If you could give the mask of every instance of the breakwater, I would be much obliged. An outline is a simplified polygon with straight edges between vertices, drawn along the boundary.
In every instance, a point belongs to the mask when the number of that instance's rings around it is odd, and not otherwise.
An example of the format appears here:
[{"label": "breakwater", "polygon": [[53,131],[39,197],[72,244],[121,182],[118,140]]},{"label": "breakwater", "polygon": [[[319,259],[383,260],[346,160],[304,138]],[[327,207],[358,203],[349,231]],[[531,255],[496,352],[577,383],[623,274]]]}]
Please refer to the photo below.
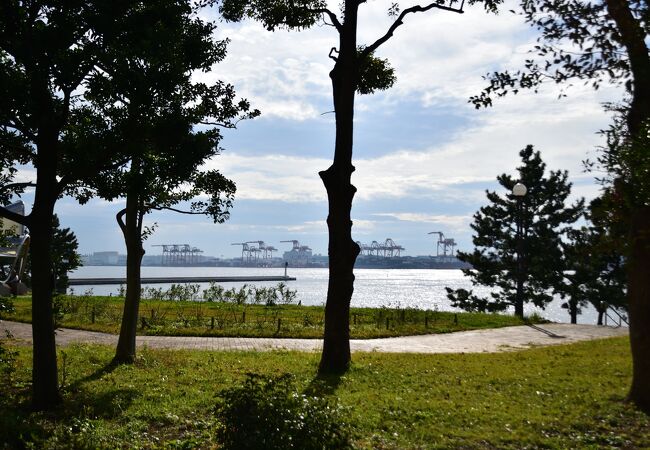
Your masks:
[{"label": "breakwater", "polygon": [[[213,282],[217,283],[236,282],[240,282],[295,281],[296,277],[282,276],[229,276],[223,277],[205,276],[201,277],[183,276],[178,277],[145,277],[141,278],[141,284],[191,283],[206,283]],[[126,284],[126,278],[69,278],[69,286],[115,285]]]}]

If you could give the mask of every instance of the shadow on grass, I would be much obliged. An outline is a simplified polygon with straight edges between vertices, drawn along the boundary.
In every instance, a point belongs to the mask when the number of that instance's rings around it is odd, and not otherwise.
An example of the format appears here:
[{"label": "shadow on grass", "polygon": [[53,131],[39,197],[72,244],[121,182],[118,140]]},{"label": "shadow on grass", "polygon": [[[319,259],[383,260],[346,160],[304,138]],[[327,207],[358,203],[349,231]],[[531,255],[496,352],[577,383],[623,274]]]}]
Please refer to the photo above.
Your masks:
[{"label": "shadow on grass", "polygon": [[305,389],[304,394],[311,396],[323,397],[333,395],[335,393],[342,381],[343,374],[334,373],[332,374],[318,374],[313,378]]},{"label": "shadow on grass", "polygon": [[79,389],[83,384],[101,379],[102,377],[111,373],[120,365],[114,362],[110,362],[103,367],[97,370],[91,374],[77,380],[69,385],[66,389],[75,391]]},{"label": "shadow on grass", "polygon": [[112,418],[120,415],[132,405],[133,400],[141,395],[141,391],[134,388],[120,388],[103,391],[95,389],[87,384],[100,380],[104,377],[114,371],[122,365],[113,361],[84,377],[78,379],[65,387],[65,391],[72,394],[67,397],[69,402],[67,408],[66,415],[74,416],[91,411],[94,415],[106,418]]}]

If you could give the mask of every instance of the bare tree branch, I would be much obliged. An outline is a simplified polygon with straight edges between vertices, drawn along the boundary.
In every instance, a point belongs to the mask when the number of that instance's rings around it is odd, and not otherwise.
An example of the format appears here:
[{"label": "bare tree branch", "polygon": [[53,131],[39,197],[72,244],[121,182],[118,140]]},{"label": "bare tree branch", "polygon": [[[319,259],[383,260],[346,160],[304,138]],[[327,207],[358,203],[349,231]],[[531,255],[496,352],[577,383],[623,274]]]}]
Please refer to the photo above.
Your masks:
[{"label": "bare tree branch", "polygon": [[403,10],[396,20],[393,23],[385,34],[371,45],[365,48],[362,53],[362,57],[366,57],[372,53],[378,48],[392,37],[395,30],[403,24],[403,20],[408,14],[420,12],[425,12],[435,8],[462,14],[462,10],[440,4],[436,2],[432,2],[425,6],[416,5],[407,9]]},{"label": "bare tree branch", "polygon": [[127,211],[125,207],[124,209],[120,210],[116,215],[116,220],[120,228],[124,235],[126,235],[126,226],[123,220],[123,218],[126,214]]},{"label": "bare tree branch", "polygon": [[338,19],[338,18],[335,13],[334,13],[330,10],[326,8],[318,8],[314,9],[308,9],[309,11],[314,13],[317,14],[323,14],[327,15],[330,19],[332,23],[331,25],[335,27],[339,32],[342,31],[342,25]]},{"label": "bare tree branch", "polygon": [[150,207],[150,209],[159,211],[166,210],[171,211],[182,214],[191,215],[203,215],[208,214],[204,211],[190,211],[182,210],[171,207]]}]

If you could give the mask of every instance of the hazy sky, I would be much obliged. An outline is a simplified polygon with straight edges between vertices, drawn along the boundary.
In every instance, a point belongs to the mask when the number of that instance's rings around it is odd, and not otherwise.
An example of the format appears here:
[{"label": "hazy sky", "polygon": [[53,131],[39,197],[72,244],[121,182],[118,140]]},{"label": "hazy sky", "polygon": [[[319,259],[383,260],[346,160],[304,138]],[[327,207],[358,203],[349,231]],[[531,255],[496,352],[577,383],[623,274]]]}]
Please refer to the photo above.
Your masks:
[{"label": "hazy sky", "polygon": [[[599,191],[592,174],[584,173],[581,161],[595,155],[595,148],[604,141],[596,132],[609,124],[601,103],[622,97],[617,88],[604,88],[596,92],[579,84],[567,90],[568,98],[558,99],[559,88],[549,85],[536,94],[524,93],[495,101],[495,107],[478,111],[466,101],[486,84],[482,77],[487,71],[521,67],[536,37],[519,16],[509,13],[507,5],[499,16],[486,15],[480,8],[470,8],[462,15],[439,11],[410,16],[377,55],[389,59],[396,70],[397,82],[389,91],[356,99],[353,184],[358,188],[353,207],[353,237],[365,243],[391,238],[406,249],[408,255],[435,254],[434,239],[426,233],[436,230],[456,239],[461,249],[471,249],[471,216],[485,201],[485,189],[497,189],[495,177],[502,172],[513,173],[518,163],[518,152],[529,143],[535,145],[550,169],[568,169],[576,196],[592,197]],[[234,242],[261,240],[284,251],[291,247],[280,240],[297,239],[318,253],[327,254],[326,192],[316,172],[330,166],[334,141],[334,116],[332,112],[329,49],[338,45],[335,29],[323,26],[300,32],[267,32],[258,24],[248,22],[237,25],[220,23],[217,35],[231,40],[228,58],[210,73],[198,76],[205,81],[221,79],[234,84],[238,92],[263,112],[262,116],[225,133],[223,154],[209,162],[237,183],[237,195],[229,222],[215,226],[208,218],[166,214],[150,214],[148,222],[158,222],[157,232],[144,244],[148,254],[159,253],[149,246],[164,243],[189,243],[214,256],[238,256]],[[62,199],[56,209],[64,226],[70,226],[79,238],[81,253],[125,249],[114,215],[124,204],[93,201],[81,208],[71,199]],[[383,34],[391,22],[386,12],[391,2],[378,0],[361,5],[359,43],[370,43]]]}]

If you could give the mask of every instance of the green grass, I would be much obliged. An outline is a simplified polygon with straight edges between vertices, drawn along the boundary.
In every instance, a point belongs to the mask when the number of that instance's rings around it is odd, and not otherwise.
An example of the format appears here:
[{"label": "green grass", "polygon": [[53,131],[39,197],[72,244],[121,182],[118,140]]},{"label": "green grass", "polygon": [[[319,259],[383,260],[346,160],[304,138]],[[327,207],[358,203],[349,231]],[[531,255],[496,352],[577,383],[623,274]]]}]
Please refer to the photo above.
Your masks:
[{"label": "green grass", "polygon": [[[144,335],[278,337],[321,338],[323,334],[324,306],[279,305],[273,306],[211,302],[142,300],[140,307],[139,333]],[[456,313],[410,309],[377,308],[352,308],[350,323],[351,336],[358,339],[449,332],[519,325],[524,324],[521,319],[508,315],[471,313]],[[57,302],[59,313],[57,324],[62,327],[118,333],[122,315],[123,299],[114,297],[82,296],[62,296]],[[19,297],[14,302],[15,312],[4,316],[9,320],[31,322],[31,298]]]},{"label": "green grass", "polygon": [[632,370],[627,337],[498,354],[419,355],[407,354],[354,354],[352,370],[340,379],[317,380],[314,375],[319,355],[314,353],[274,352],[140,351],[135,365],[110,368],[112,348],[84,345],[58,351],[64,404],[54,415],[29,413],[28,402],[31,350],[18,347],[17,369],[10,381],[3,380],[0,401],[0,434],[8,448],[20,447],[26,440],[38,448],[215,448],[215,430],[219,425],[213,415],[218,391],[240,383],[248,372],[272,375],[290,372],[295,375],[298,389],[338,399],[353,430],[356,448],[397,449],[461,448],[470,449],[519,448],[650,448],[650,419],[624,401]]}]

